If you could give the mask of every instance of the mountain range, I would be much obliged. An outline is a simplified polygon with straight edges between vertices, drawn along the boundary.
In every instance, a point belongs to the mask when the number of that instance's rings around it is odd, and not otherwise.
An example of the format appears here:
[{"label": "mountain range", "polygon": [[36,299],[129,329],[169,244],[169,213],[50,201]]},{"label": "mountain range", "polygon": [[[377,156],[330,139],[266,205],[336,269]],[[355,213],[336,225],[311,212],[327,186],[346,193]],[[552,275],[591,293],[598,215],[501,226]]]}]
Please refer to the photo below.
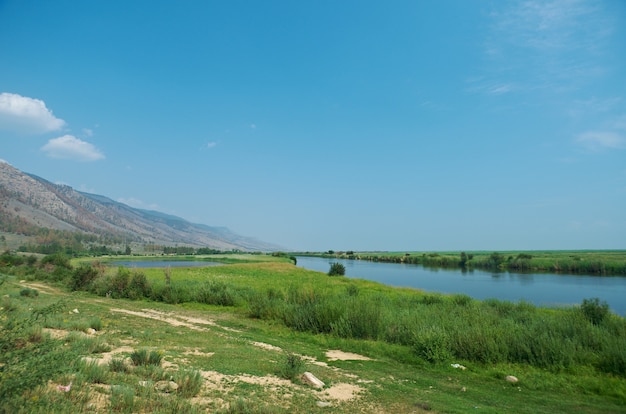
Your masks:
[{"label": "mountain range", "polygon": [[16,227],[25,226],[85,233],[142,243],[168,246],[181,245],[196,247],[203,247],[220,250],[265,251],[285,250],[276,245],[236,234],[225,227],[217,227],[193,223],[179,217],[155,211],[134,208],[101,195],[92,194],[75,190],[70,186],[52,183],[40,177],[20,171],[6,162],[0,161],[0,231],[15,232]]}]

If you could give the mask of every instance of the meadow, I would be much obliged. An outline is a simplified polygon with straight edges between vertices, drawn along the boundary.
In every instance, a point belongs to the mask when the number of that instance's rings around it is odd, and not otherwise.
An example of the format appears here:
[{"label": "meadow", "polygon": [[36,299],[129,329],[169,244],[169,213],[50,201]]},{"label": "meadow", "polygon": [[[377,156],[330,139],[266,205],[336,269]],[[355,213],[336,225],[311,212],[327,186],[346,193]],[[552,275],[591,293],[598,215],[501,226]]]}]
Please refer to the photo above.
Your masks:
[{"label": "meadow", "polygon": [[[626,321],[593,297],[570,309],[539,308],[527,303],[512,303],[495,300],[479,301],[463,295],[437,295],[414,290],[393,288],[369,281],[336,277],[295,267],[287,257],[243,256],[230,259],[255,262],[200,268],[131,269],[108,267],[99,262],[72,262],[60,256],[50,256],[38,261],[2,259],[0,362],[0,400],[5,401],[3,412],[215,412],[219,413],[356,412],[436,412],[459,413],[474,410],[493,413],[622,412],[626,410]],[[306,369],[324,382],[322,390],[310,387],[301,377]],[[72,382],[69,392],[57,389]]]}]

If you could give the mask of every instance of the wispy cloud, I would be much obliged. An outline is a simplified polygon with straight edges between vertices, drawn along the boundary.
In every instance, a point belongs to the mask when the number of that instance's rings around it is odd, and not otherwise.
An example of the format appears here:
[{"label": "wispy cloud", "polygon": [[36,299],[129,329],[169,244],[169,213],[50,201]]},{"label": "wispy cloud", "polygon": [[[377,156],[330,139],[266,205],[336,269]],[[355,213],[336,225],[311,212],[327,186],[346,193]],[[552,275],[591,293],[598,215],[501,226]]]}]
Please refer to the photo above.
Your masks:
[{"label": "wispy cloud", "polygon": [[616,132],[606,131],[589,131],[579,135],[576,140],[576,142],[585,148],[591,151],[596,152],[607,149],[622,149],[626,148],[626,139],[623,135]]},{"label": "wispy cloud", "polygon": [[92,144],[81,140],[71,135],[64,135],[64,136],[49,140],[48,143],[41,148],[49,157],[59,159],[66,159],[86,162],[99,160],[105,158],[104,154]]},{"label": "wispy cloud", "polygon": [[208,142],[206,147],[209,149],[216,147],[218,144],[217,142],[213,141],[212,142]]},{"label": "wispy cloud", "polygon": [[[557,91],[576,89],[580,83],[603,75],[606,71],[599,57],[604,56],[606,41],[613,32],[614,19],[601,8],[602,4],[586,0],[529,0],[520,2],[494,2],[496,8],[490,15],[492,23],[485,44],[485,75],[491,83],[505,85],[516,84],[516,90],[523,91],[548,88]],[[493,93],[493,88],[483,87],[482,92]]]},{"label": "wispy cloud", "polygon": [[65,121],[54,116],[51,110],[47,108],[46,104],[41,100],[23,96],[17,94],[4,92],[0,94],[0,129],[31,134],[45,133],[59,130],[65,126]]}]

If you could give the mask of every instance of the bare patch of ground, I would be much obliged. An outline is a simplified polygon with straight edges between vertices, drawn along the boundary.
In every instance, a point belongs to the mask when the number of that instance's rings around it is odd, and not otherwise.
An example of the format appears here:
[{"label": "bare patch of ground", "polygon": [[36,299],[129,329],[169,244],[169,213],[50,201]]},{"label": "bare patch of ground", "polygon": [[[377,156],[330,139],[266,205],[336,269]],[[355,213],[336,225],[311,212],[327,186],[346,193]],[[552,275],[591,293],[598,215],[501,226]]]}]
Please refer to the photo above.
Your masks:
[{"label": "bare patch of ground", "polygon": [[369,358],[358,354],[337,350],[330,350],[326,352],[326,356],[329,361],[343,360],[341,361],[350,360],[372,360]]},{"label": "bare patch of ground", "polygon": [[212,352],[201,352],[201,351],[197,349],[192,349],[194,350],[184,352],[184,355],[202,356],[206,357],[210,357],[214,355],[216,353]]},{"label": "bare patch of ground", "polygon": [[264,349],[278,352],[282,352],[283,351],[282,348],[269,344],[261,342],[251,342],[251,344],[257,347],[263,348]]},{"label": "bare patch of ground", "polygon": [[44,294],[65,295],[65,293],[60,290],[41,283],[26,282],[25,280],[22,280],[18,283],[21,285],[28,288],[35,289]]},{"label": "bare patch of ground", "polygon": [[43,332],[49,334],[52,339],[62,339],[66,337],[68,335],[69,331],[49,328],[43,328]]},{"label": "bare patch of ground", "polygon": [[357,385],[342,383],[335,384],[329,388],[318,391],[272,375],[268,375],[261,377],[247,374],[237,375],[227,375],[214,371],[199,371],[205,380],[204,387],[206,391],[213,392],[218,392],[223,395],[230,393],[234,391],[237,383],[244,383],[258,385],[264,388],[265,391],[272,394],[278,395],[283,399],[287,399],[297,393],[302,394],[309,393],[324,401],[330,401],[339,403],[358,399],[364,390]]},{"label": "bare patch of ground", "polygon": [[319,392],[319,397],[322,398],[334,400],[339,402],[348,401],[358,398],[360,394],[364,389],[356,385],[345,383],[338,383],[329,388]]},{"label": "bare patch of ground", "polygon": [[135,311],[124,309],[115,308],[111,308],[110,311],[113,312],[123,313],[135,316],[152,319],[159,320],[167,323],[173,326],[179,326],[186,327],[193,330],[202,331],[209,331],[205,328],[199,327],[193,323],[188,322],[161,312],[145,309],[141,311]]},{"label": "bare patch of ground", "polygon": [[135,350],[131,347],[127,346],[122,346],[111,351],[100,354],[102,358],[84,357],[83,356],[83,360],[90,362],[94,362],[100,365],[108,365],[115,356],[124,353],[131,353]]}]

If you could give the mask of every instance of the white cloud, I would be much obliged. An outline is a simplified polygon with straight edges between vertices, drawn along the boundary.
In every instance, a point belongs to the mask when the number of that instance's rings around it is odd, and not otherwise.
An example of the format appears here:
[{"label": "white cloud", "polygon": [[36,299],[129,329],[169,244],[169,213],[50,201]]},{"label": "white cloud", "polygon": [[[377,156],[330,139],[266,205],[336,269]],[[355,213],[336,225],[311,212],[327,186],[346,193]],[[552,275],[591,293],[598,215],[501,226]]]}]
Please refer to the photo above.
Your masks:
[{"label": "white cloud", "polygon": [[92,144],[81,140],[71,135],[64,135],[64,136],[49,140],[48,143],[41,148],[49,157],[60,159],[69,159],[79,161],[94,161],[105,158],[104,154]]},{"label": "white cloud", "polygon": [[42,100],[26,97],[16,94],[4,92],[0,94],[0,129],[32,134],[43,133],[59,130],[65,126],[65,121],[55,117]]},{"label": "white cloud", "polygon": [[215,147],[216,145],[217,147],[217,142],[208,142],[206,147],[210,149]]},{"label": "white cloud", "polygon": [[621,149],[626,148],[626,139],[618,133],[602,131],[589,131],[577,136],[576,142],[591,151],[599,151],[605,149]]},{"label": "white cloud", "polygon": [[256,129],[257,127],[257,125],[255,124],[251,124],[250,127],[252,129]]}]

